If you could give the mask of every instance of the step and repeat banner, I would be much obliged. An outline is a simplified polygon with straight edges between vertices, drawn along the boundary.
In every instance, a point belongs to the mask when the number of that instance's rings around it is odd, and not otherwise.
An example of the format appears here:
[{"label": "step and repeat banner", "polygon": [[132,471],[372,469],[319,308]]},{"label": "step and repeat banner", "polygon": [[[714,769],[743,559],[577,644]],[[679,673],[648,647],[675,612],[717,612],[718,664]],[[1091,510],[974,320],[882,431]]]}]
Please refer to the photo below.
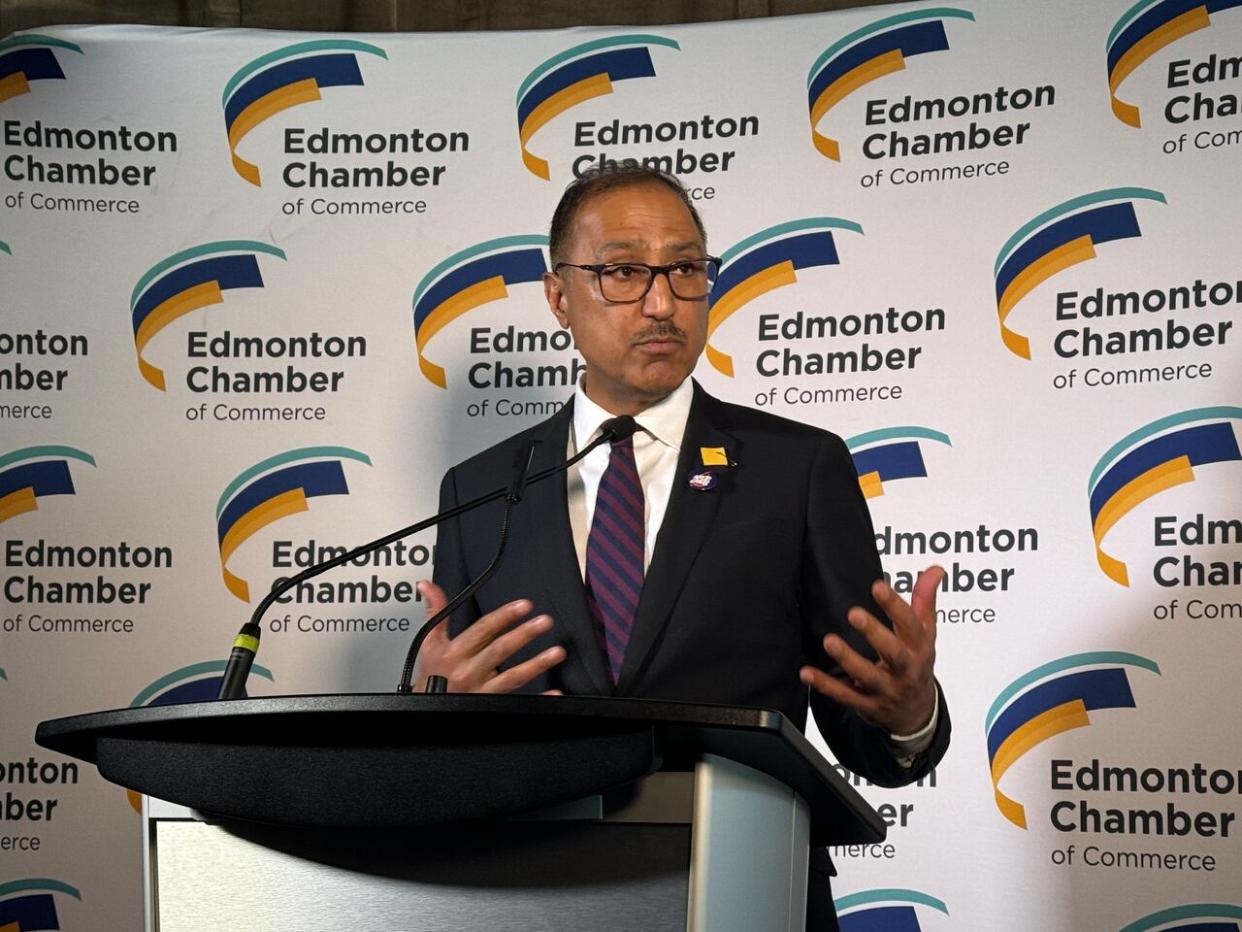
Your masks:
[{"label": "step and repeat banner", "polygon": [[[32,742],[36,722],[73,713],[213,697],[233,633],[277,579],[434,511],[440,473],[454,462],[560,408],[583,366],[542,300],[549,214],[568,179],[592,165],[631,159],[676,173],[690,189],[724,267],[710,304],[708,348],[695,376],[714,394],[838,432],[853,450],[887,572],[901,591],[932,561],[949,570],[939,601],[938,672],[954,715],[954,746],[933,776],[900,791],[857,784],[891,825],[885,844],[833,850],[845,930],[1158,930],[1242,928],[1242,676],[1242,266],[1236,241],[1242,197],[1242,1],[972,2],[708,25],[459,35],[336,35],[114,27],[55,27],[0,39],[0,709],[0,927],[137,929],[142,905],[139,818],[126,791]],[[413,583],[432,574],[435,535],[428,532],[299,587],[268,612],[250,695],[390,690],[423,609]]]}]

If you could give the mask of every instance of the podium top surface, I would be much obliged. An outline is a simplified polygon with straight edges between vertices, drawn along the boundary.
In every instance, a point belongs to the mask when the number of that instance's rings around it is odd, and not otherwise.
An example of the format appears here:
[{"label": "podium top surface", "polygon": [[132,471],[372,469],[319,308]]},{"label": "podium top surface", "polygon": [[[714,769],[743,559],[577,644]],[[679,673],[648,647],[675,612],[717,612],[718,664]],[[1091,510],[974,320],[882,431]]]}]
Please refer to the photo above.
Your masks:
[{"label": "podium top surface", "polygon": [[770,710],[618,698],[463,694],[355,694],[269,697],[112,710],[51,720],[39,724],[35,739],[39,745],[97,765],[102,776],[127,787],[223,817],[287,824],[352,827],[404,826],[509,815],[590,794],[660,770],[688,770],[705,754],[719,755],[747,765],[790,786],[811,805],[813,844],[852,844],[883,840],[886,828],[880,817],[784,716]]}]

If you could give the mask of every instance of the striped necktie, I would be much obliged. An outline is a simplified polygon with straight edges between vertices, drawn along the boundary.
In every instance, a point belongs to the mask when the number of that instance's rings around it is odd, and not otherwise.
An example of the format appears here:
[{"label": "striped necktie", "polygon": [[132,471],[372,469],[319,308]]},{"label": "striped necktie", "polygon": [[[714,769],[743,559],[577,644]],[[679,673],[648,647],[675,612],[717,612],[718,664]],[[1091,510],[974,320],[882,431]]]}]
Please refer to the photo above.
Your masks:
[{"label": "striped necktie", "polygon": [[586,552],[586,588],[587,604],[605,648],[614,684],[618,679],[622,661],[631,633],[644,579],[644,496],[635,461],[632,436],[612,444],[610,459],[599,486]]}]

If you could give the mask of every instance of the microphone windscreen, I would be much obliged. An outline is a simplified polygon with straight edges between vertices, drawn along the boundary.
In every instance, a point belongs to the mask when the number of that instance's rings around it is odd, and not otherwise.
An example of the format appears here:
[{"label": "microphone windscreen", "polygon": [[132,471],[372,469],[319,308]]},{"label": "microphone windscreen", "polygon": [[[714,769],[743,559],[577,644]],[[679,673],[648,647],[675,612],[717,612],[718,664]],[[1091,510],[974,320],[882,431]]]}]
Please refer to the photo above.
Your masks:
[{"label": "microphone windscreen", "polygon": [[632,416],[625,415],[606,420],[601,426],[601,433],[610,438],[609,442],[614,444],[630,437],[637,431],[638,425]]}]

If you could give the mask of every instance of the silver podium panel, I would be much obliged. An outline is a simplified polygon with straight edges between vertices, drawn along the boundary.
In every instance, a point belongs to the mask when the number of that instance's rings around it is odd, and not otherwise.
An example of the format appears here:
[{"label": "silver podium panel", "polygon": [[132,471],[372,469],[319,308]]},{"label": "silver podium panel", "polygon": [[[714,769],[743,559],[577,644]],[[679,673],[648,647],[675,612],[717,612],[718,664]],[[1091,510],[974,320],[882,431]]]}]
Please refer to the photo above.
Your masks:
[{"label": "silver podium panel", "polygon": [[807,806],[786,786],[741,764],[708,756],[690,773],[658,773],[619,791],[504,822],[423,830],[307,830],[233,822],[214,824],[183,808],[151,799],[145,803],[148,932],[198,932],[206,928],[283,932],[344,928],[367,932],[439,932],[476,928],[502,932],[576,932],[595,929],[628,932],[793,932],[803,929],[809,828]]},{"label": "silver podium panel", "polygon": [[[556,827],[526,825],[481,837],[469,832],[469,844],[422,844],[418,841],[371,837],[354,842],[338,838],[323,839],[330,852],[279,850],[204,822],[165,822],[154,828],[159,866],[153,889],[157,928],[163,932],[200,932],[205,929],[241,929],[268,932],[300,932],[346,928],[365,932],[441,932],[452,929],[486,929],[502,932],[601,929],[681,932],[686,898],[688,830],[678,826],[579,825]],[[364,870],[356,870],[354,843],[365,844]]]},{"label": "silver podium panel", "polygon": [[775,932],[803,932],[805,925],[809,859],[810,813],[808,805],[786,785],[738,762],[707,754],[696,767],[691,879],[687,917],[687,932],[740,932],[760,930]]}]

